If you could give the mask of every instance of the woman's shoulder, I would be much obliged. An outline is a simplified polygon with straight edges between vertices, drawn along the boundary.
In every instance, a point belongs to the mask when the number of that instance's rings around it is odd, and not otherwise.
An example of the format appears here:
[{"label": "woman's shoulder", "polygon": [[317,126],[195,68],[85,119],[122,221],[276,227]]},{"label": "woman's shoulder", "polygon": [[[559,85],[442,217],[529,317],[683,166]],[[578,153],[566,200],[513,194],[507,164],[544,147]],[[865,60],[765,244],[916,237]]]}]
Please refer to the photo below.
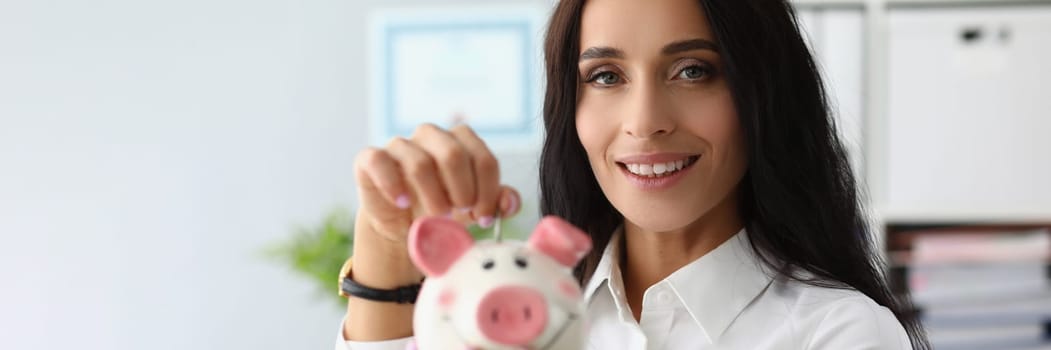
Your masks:
[{"label": "woman's shoulder", "polygon": [[767,293],[775,303],[780,305],[800,330],[805,330],[810,340],[805,341],[806,349],[843,349],[866,348],[891,349],[911,349],[909,339],[902,325],[890,309],[878,303],[870,297],[852,288],[819,283],[810,283],[788,278],[775,278]]}]

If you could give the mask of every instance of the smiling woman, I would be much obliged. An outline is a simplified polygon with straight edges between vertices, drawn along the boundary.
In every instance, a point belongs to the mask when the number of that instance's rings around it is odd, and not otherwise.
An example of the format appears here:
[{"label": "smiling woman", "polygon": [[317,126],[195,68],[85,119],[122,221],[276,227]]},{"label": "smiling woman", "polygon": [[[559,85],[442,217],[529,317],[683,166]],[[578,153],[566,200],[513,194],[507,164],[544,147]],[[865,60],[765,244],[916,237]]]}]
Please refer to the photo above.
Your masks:
[{"label": "smiling woman", "polygon": [[[546,49],[548,82],[545,115],[548,138],[540,164],[544,213],[559,215],[586,229],[599,246],[607,246],[607,252],[595,251],[578,268],[578,276],[591,285],[604,283],[613,290],[610,304],[631,312],[643,331],[661,320],[647,317],[648,302],[664,286],[679,296],[683,312],[694,319],[708,338],[679,344],[683,348],[786,348],[820,348],[849,349],[870,344],[878,348],[929,347],[918,324],[889,291],[862,212],[856,185],[834,126],[817,69],[797,28],[793,12],[785,1],[711,1],[673,0],[650,2],[596,0],[561,2],[551,21]],[[730,300],[720,300],[714,286],[689,281],[713,278],[698,272],[720,264],[715,257],[739,243],[746,247],[733,261],[740,266],[760,265],[764,291],[739,288]],[[712,283],[730,283],[741,278],[743,268]],[[568,164],[590,164],[590,172],[567,172]],[[734,321],[706,322],[713,309]],[[763,322],[793,326],[792,332]],[[750,332],[748,341],[731,336]],[[672,334],[689,327],[670,326]],[[833,336],[828,329],[848,330]]]},{"label": "smiling woman", "polygon": [[[595,247],[574,270],[588,301],[589,349],[926,349],[930,347],[904,301],[896,300],[889,290],[864,217],[854,177],[835,127],[816,66],[800,34],[791,6],[783,0],[560,0],[549,23],[545,47],[547,85],[543,111],[546,135],[540,162],[541,208],[543,214],[560,216],[589,234]],[[387,289],[419,278],[405,266],[397,223],[412,218],[416,212],[446,213],[451,207],[464,208],[462,220],[485,222],[495,203],[505,204],[493,179],[465,179],[461,173],[442,171],[455,161],[474,164],[478,176],[490,157],[482,142],[462,128],[446,132],[427,125],[411,140],[394,140],[388,149],[366,151],[360,163],[359,189],[384,194],[365,204],[358,215],[375,226],[358,228],[359,235],[386,237],[355,256],[355,275]],[[411,309],[350,299],[342,346],[354,349],[398,349],[410,340],[379,341],[411,335]],[[409,197],[426,208],[411,209]],[[534,343],[505,345],[530,348]]]}]

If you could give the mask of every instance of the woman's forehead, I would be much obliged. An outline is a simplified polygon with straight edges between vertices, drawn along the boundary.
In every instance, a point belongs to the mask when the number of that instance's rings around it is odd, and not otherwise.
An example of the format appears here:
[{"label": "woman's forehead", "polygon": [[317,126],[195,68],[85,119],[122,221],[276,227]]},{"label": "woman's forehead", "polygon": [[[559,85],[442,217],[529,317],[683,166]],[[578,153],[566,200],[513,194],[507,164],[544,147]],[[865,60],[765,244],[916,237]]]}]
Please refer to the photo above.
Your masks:
[{"label": "woman's forehead", "polygon": [[629,54],[633,52],[652,51],[658,52],[666,45],[673,42],[696,39],[704,39],[714,42],[714,38],[709,27],[708,21],[698,0],[588,0],[584,6],[581,21],[580,48],[581,52],[591,47],[613,47],[621,49]]}]

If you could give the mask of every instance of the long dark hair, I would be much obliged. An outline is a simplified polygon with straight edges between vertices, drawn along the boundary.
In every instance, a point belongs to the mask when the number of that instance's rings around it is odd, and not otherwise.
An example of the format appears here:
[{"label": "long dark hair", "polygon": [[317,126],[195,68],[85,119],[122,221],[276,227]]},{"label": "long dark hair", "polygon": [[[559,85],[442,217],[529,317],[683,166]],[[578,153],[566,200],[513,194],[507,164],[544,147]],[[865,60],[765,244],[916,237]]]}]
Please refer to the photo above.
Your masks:
[{"label": "long dark hair", "polygon": [[[700,0],[720,48],[724,69],[747,145],[748,169],[739,186],[740,209],[751,244],[766,265],[788,278],[818,286],[856,289],[892,311],[907,330],[915,349],[930,349],[924,332],[909,309],[908,300],[897,300],[887,285],[847,154],[840,141],[818,69],[801,35],[793,8],[784,0]],[[614,231],[623,219],[604,195],[595,178],[575,126],[578,83],[577,78],[581,14],[585,0],[561,0],[554,12],[545,39],[546,89],[543,113],[546,135],[539,166],[542,214],[560,216],[589,233],[596,247],[574,271],[582,283],[590,277]]]}]

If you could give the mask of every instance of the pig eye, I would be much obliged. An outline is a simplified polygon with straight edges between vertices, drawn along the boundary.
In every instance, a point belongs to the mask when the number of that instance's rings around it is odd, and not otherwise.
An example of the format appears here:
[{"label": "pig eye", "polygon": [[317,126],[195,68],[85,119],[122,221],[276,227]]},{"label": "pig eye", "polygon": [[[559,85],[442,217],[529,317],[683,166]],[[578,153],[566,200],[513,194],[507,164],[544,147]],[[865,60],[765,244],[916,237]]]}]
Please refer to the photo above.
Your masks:
[{"label": "pig eye", "polygon": [[523,269],[527,267],[528,266],[528,262],[525,258],[521,257],[516,257],[515,259],[515,263],[518,267]]},{"label": "pig eye", "polygon": [[482,267],[484,268],[482,269],[488,270],[492,269],[495,265],[495,264],[494,260],[490,259],[488,259],[484,261]]}]

